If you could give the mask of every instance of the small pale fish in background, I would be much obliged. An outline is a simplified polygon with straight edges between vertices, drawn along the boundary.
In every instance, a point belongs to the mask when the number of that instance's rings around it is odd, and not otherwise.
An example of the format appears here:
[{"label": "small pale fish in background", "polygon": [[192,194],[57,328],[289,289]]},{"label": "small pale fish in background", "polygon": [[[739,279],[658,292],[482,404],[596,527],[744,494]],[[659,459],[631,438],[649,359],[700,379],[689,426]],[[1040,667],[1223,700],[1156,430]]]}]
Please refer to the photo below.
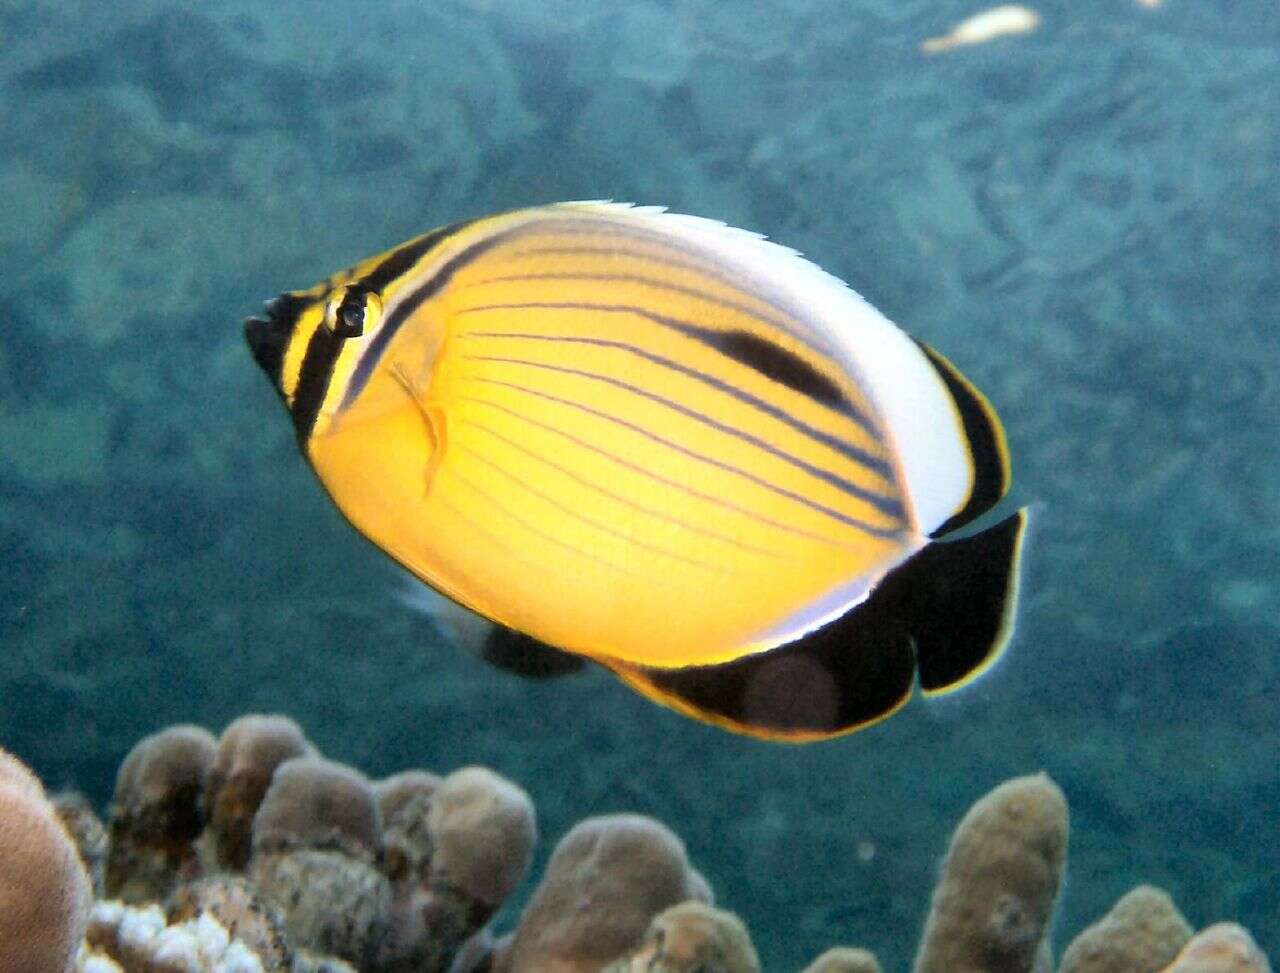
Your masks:
[{"label": "small pale fish in background", "polygon": [[[945,35],[926,39],[921,45],[921,50],[927,54],[937,53],[957,47],[987,42],[1002,36],[1029,33],[1037,29],[1040,23],[1040,16],[1035,11],[1020,5],[1003,5],[979,13],[961,22]],[[1154,4],[1157,0],[1139,0]]]},{"label": "small pale fish in background", "polygon": [[1139,5],[1149,9],[1154,9],[1163,5],[1163,0],[1135,0]]}]

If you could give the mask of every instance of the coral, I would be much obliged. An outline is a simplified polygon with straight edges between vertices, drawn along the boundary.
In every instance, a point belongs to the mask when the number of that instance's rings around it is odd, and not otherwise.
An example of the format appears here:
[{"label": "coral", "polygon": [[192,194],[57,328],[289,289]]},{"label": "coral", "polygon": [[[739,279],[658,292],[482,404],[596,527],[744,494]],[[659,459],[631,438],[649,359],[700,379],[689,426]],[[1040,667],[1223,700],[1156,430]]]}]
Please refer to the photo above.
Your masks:
[{"label": "coral", "polygon": [[126,973],[268,973],[281,967],[265,967],[259,957],[241,941],[234,939],[213,916],[206,914],[184,922],[169,925],[158,905],[138,907],[114,900],[98,903],[93,909],[77,969],[86,973],[112,969],[104,960]]},{"label": "coral", "polygon": [[447,775],[431,801],[428,826],[435,846],[428,882],[431,887],[455,889],[481,908],[485,921],[521,881],[530,862],[537,834],[533,804],[524,790],[484,767],[467,767]]},{"label": "coral", "polygon": [[85,796],[77,791],[62,791],[49,797],[60,820],[75,844],[95,892],[101,892],[108,845],[107,832],[102,822]]},{"label": "coral", "polygon": [[292,962],[291,952],[285,938],[283,917],[278,910],[266,904],[244,877],[222,874],[181,886],[168,901],[166,911],[169,923],[178,923],[209,915],[216,919],[232,937],[241,941],[259,957],[267,971],[290,969]]},{"label": "coral", "polygon": [[441,779],[439,775],[421,769],[411,769],[394,774],[375,783],[374,790],[385,826],[389,827],[394,818],[411,802],[419,798],[429,799],[440,786]]},{"label": "coral", "polygon": [[427,824],[431,799],[441,783],[438,776],[425,771],[412,770],[400,773],[376,783],[374,787],[383,823],[383,872],[396,884],[417,884],[425,880],[430,861],[432,846]]},{"label": "coral", "polygon": [[1062,957],[1059,973],[1156,973],[1166,967],[1190,939],[1193,931],[1166,893],[1151,886],[1142,885],[1132,890],[1121,898],[1105,916],[1083,931],[1069,944]]},{"label": "coral", "polygon": [[690,901],[668,908],[653,919],[641,945],[627,957],[610,965],[604,973],[760,973],[760,964],[746,929],[736,915],[695,901]]},{"label": "coral", "polygon": [[345,961],[332,957],[316,955],[302,950],[296,957],[291,973],[357,973],[357,969]]},{"label": "coral", "polygon": [[199,875],[200,866],[194,843],[205,827],[200,798],[214,758],[216,744],[212,735],[201,727],[179,724],[142,739],[129,753],[118,770],[110,827],[110,841],[103,886],[105,895],[129,902],[146,902],[164,898],[179,881]]},{"label": "coral", "polygon": [[371,784],[359,771],[345,765],[318,757],[299,757],[281,764],[275,773],[253,822],[253,856],[302,848],[331,848],[368,863],[375,861],[381,849],[382,820],[377,800]]},{"label": "coral", "polygon": [[303,849],[254,857],[250,875],[265,902],[283,911],[288,940],[300,949],[337,956],[361,968],[374,962],[386,938],[392,891],[386,878],[368,864],[336,851]]},{"label": "coral", "polygon": [[91,899],[90,883],[76,850],[33,773],[14,757],[0,749],[0,970],[27,973],[63,973],[70,965],[83,931]]},{"label": "coral", "polygon": [[638,944],[653,917],[663,909],[692,898],[699,889],[680,839],[658,821],[638,815],[611,815],[585,819],[574,827],[560,842],[549,861],[544,878],[525,909],[510,948],[510,973],[594,973]]},{"label": "coral", "polygon": [[1195,935],[1163,973],[1272,973],[1269,962],[1247,930],[1234,923],[1223,922],[1211,926]]},{"label": "coral", "polygon": [[253,820],[277,767],[289,759],[314,754],[314,749],[296,722],[284,716],[252,714],[238,718],[225,728],[219,740],[215,760],[206,785],[204,805],[210,828],[211,856],[220,867],[236,871],[243,870],[250,857]]},{"label": "coral", "polygon": [[[0,973],[323,973],[759,973],[760,964],[747,930],[735,915],[711,907],[712,888],[690,864],[681,839],[651,817],[622,814],[584,819],[562,838],[515,929],[499,936],[487,923],[523,878],[537,835],[533,803],[520,787],[484,767],[466,767],[442,778],[424,771],[406,771],[373,785],[358,770],[312,755],[276,760],[288,748],[312,750],[294,723],[278,718],[256,717],[235,723],[221,781],[229,835],[252,805],[249,866],[185,880],[161,903],[162,891],[189,864],[200,808],[218,806],[203,791],[213,739],[196,727],[176,727],[143,740],[121,765],[108,851],[109,873],[142,862],[155,898],[145,906],[112,899],[94,905],[78,955],[72,948],[91,901],[84,867],[35,776],[0,750]],[[1046,774],[1008,780],[975,803],[957,827],[941,871],[916,962],[916,973],[1051,973],[1054,964],[1045,931],[1061,880],[1069,828],[1065,799]],[[1244,928],[1221,923],[1195,937],[1166,894],[1140,885],[1070,943],[1059,973],[1270,973],[1268,962]],[[34,845],[22,816],[34,807],[70,886],[58,895],[30,897],[18,893],[51,878],[29,875]],[[863,949],[837,948],[823,953],[804,973],[881,973],[876,957]],[[72,794],[61,798],[60,814],[74,828],[90,862],[103,837],[88,803]],[[199,840],[208,865],[218,824],[210,820]],[[246,781],[265,777],[267,784],[256,799]],[[178,861],[160,882],[160,861]],[[125,886],[137,889],[137,873],[126,870]]]},{"label": "coral", "polygon": [[1061,881],[1068,834],[1067,806],[1061,790],[1043,773],[1004,782],[972,807],[956,829],[937,886],[915,966],[916,973],[1028,973],[1035,968]]},{"label": "coral", "polygon": [[387,970],[442,971],[448,968],[459,949],[481,928],[520,881],[529,864],[536,835],[535,813],[528,795],[516,785],[485,768],[469,767],[449,774],[428,794],[424,779],[404,780],[400,789],[405,801],[384,800],[394,813],[387,829],[390,853],[384,858],[384,869],[395,883],[390,937],[381,960]]},{"label": "coral", "polygon": [[803,973],[881,973],[881,968],[873,953],[863,949],[844,947],[836,947],[826,951],[804,970]]},{"label": "coral", "polygon": [[385,944],[391,901],[391,882],[375,867],[381,844],[381,818],[372,785],[356,770],[321,758],[301,756],[279,765],[253,822],[253,851],[249,874],[265,902],[283,911],[289,941],[299,948],[332,955],[362,966],[372,963]]}]

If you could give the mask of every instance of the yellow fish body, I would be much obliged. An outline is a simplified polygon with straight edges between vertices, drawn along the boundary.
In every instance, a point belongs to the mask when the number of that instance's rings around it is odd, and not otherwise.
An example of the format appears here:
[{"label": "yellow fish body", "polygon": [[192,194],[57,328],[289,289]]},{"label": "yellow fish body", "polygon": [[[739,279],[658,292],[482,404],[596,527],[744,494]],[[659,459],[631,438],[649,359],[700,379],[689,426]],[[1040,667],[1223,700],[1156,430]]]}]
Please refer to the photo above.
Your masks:
[{"label": "yellow fish body", "polygon": [[955,688],[990,665],[1009,638],[1026,510],[962,541],[933,541],[987,511],[1008,489],[1009,466],[1003,431],[987,401],[940,355],[908,337],[847,287],[786,248],[708,220],[609,203],[566,203],[521,210],[443,227],[268,305],[269,317],[246,321],[246,339],[292,416],[301,448],[334,501],[357,529],[432,588],[512,634],[599,662],[644,694],[697,718],[757,736],[796,740],[833,736],[884,718],[909,698],[917,674],[926,693]]}]

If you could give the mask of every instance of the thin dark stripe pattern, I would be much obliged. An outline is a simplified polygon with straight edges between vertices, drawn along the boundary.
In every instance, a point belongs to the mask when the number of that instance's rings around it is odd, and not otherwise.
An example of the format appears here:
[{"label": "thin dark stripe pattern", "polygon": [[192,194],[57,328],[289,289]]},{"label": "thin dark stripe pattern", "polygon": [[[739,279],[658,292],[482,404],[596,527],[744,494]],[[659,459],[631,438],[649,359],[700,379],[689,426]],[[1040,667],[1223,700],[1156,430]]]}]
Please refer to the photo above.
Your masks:
[{"label": "thin dark stripe pattern", "polygon": [[723,433],[757,448],[861,501],[865,502],[887,516],[900,520],[904,518],[902,506],[898,498],[872,492],[833,472],[816,466],[769,443],[752,434],[724,423],[675,401],[613,377],[580,369],[529,360],[498,356],[462,355],[463,360],[482,361],[521,366],[585,378],[607,384],[661,405],[719,432]]},{"label": "thin dark stripe pattern", "polygon": [[788,534],[802,537],[834,547],[848,549],[852,546],[820,533],[782,522],[724,498],[708,493],[639,465],[615,453],[550,424],[536,419],[491,400],[479,396],[459,395],[457,399],[494,410],[504,415],[560,437],[576,446],[608,460],[628,470],[662,485]]},{"label": "thin dark stripe pattern", "polygon": [[[614,256],[637,260],[710,278],[728,287],[743,290],[778,315],[794,320],[796,316],[780,303],[757,291],[745,277],[723,272],[707,261],[691,262],[651,252],[623,250],[607,247],[575,246],[540,246],[514,250],[508,255],[513,261],[522,257],[547,256],[590,256],[605,257]],[[829,339],[802,319],[798,319],[805,333],[801,340],[823,354],[831,355],[834,349]],[[678,248],[686,256],[698,261],[703,255]],[[665,241],[669,247],[672,241]]]},{"label": "thin dark stripe pattern", "polygon": [[[354,369],[340,405],[341,410],[348,408],[363,389],[392,339],[417,308],[445,287],[456,273],[467,264],[506,240],[509,233],[499,233],[478,241],[445,262],[433,276],[400,301],[368,345]],[[440,235],[434,240],[433,245],[439,244],[449,235],[440,230]],[[457,224],[460,230],[469,224]]]},{"label": "thin dark stripe pattern", "polygon": [[819,353],[825,354],[825,350],[812,346],[806,335],[798,333],[790,323],[778,317],[763,314],[740,302],[715,296],[697,288],[634,274],[623,274],[580,272],[547,272],[539,273],[501,275],[473,282],[467,287],[474,287],[498,283],[545,280],[584,280],[605,283],[626,283],[639,284],[697,299],[712,305],[741,314],[766,326],[774,328],[792,337]]},{"label": "thin dark stripe pattern", "polygon": [[670,551],[628,535],[596,519],[585,515],[530,484],[498,462],[465,443],[455,443],[454,447],[530,494],[546,503],[570,518],[618,539],[629,545],[693,566],[716,571],[718,566]]},{"label": "thin dark stripe pattern", "polygon": [[430,232],[415,240],[405,244],[391,253],[380,263],[356,282],[366,288],[380,293],[391,283],[409,270],[427,253],[441,242],[472,224],[475,220],[468,220],[454,223]]},{"label": "thin dark stripe pattern", "polygon": [[[756,282],[746,274],[735,272],[733,267],[724,263],[710,246],[695,246],[675,235],[605,215],[593,216],[583,214],[547,220],[536,228],[553,233],[559,231],[571,236],[612,237],[655,244],[661,248],[696,261],[699,271],[750,293],[782,315],[795,320],[810,333],[811,338],[830,353],[832,346],[823,328],[816,327],[794,308],[760,291]],[[645,257],[649,255],[622,251],[623,255]]]},{"label": "thin dark stripe pattern", "polygon": [[770,403],[757,397],[710,374],[629,343],[607,339],[578,336],[566,336],[519,332],[469,331],[461,333],[459,337],[497,338],[583,344],[622,351],[699,381],[787,425],[816,442],[875,472],[886,480],[892,480],[892,470],[888,463],[847,440],[824,432]]},{"label": "thin dark stripe pattern", "polygon": [[[505,554],[515,557],[521,557],[508,541],[492,531],[471,516],[442,492],[437,491],[432,498],[432,502],[440,504],[448,513],[450,517],[469,526]],[[528,558],[520,558],[528,563]]]},{"label": "thin dark stripe pattern", "polygon": [[634,572],[603,559],[541,529],[516,513],[486,490],[463,475],[455,467],[449,467],[451,476],[513,521],[550,544],[565,549],[584,559],[627,575],[636,576]]},{"label": "thin dark stripe pattern", "polygon": [[588,405],[530,387],[480,376],[468,375],[465,380],[505,388],[572,408],[626,429],[690,458],[735,475],[777,495],[793,501],[838,522],[876,537],[895,540],[901,536],[901,528],[882,528],[858,518],[851,517],[837,510],[773,483],[730,463],[707,456],[620,417],[614,416]]},{"label": "thin dark stripe pattern", "polygon": [[[750,365],[750,361],[728,355],[724,346],[724,332],[667,315],[661,314],[639,306],[623,304],[602,304],[572,301],[541,301],[537,302],[517,302],[476,305],[458,309],[455,313],[459,315],[506,310],[565,310],[636,315],[694,340],[723,354],[731,360]],[[880,438],[874,422],[844,396],[836,403],[810,396],[816,403],[827,407],[855,422],[874,438]],[[765,369],[757,369],[766,377],[772,378]]]},{"label": "thin dark stripe pattern", "polygon": [[658,509],[637,502],[575,473],[566,467],[532,450],[486,425],[473,419],[467,419],[458,423],[458,428],[472,428],[482,432],[521,454],[554,470],[581,486],[633,510],[703,537],[714,540],[750,553],[776,558],[780,556],[777,552],[746,543],[738,539],[683,520]]}]

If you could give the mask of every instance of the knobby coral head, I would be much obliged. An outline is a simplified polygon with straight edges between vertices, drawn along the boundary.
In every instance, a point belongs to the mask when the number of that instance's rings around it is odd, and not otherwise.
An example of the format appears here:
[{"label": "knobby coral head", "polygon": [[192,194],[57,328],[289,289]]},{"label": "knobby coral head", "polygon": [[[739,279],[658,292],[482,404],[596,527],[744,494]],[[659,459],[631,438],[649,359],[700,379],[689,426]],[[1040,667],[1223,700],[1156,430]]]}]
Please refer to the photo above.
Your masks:
[{"label": "knobby coral head", "polygon": [[0,749],[0,971],[7,973],[62,973],[69,968],[84,931],[92,898],[89,881],[77,852],[36,777],[17,759]]}]

